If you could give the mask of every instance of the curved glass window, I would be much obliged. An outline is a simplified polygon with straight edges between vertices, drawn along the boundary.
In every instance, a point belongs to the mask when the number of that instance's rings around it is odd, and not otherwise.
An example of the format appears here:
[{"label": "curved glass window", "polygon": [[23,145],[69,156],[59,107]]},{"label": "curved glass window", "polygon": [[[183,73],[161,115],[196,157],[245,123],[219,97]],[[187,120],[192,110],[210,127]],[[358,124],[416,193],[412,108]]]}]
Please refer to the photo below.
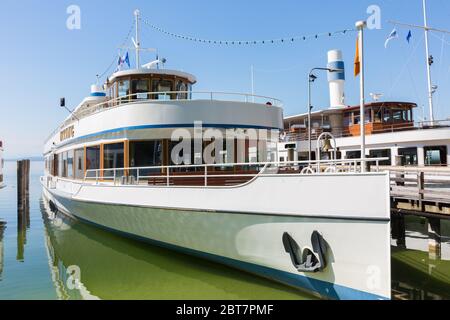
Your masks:
[{"label": "curved glass window", "polygon": [[176,92],[177,90],[176,99],[179,100],[183,100],[187,99],[188,95],[187,90],[188,92],[188,89],[186,83],[180,80],[178,80],[176,86]]},{"label": "curved glass window", "polygon": [[136,100],[149,99],[148,91],[149,92],[150,91],[149,84],[149,80],[143,79],[132,79],[131,84],[132,100]]},{"label": "curved glass window", "polygon": [[172,91],[172,88],[173,82],[169,80],[153,80],[152,83],[152,90],[155,94],[154,93],[152,99],[165,100],[169,100],[171,99],[171,95],[166,93]]},{"label": "curved glass window", "polygon": [[124,102],[129,100],[130,90],[130,84],[129,80],[120,80],[118,83],[118,97],[119,97],[121,102]]}]

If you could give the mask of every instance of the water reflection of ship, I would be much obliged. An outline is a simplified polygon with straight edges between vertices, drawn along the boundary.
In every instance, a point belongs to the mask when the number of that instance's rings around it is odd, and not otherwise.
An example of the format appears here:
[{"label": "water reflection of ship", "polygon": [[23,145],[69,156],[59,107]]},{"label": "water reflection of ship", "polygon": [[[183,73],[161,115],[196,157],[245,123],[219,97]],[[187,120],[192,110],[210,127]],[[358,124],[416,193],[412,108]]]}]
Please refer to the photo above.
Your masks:
[{"label": "water reflection of ship", "polygon": [[[430,241],[432,244],[435,240],[430,237],[429,222],[426,218],[410,216],[401,221],[394,219],[392,221],[393,232],[392,251],[392,282],[393,298],[402,299],[450,299],[450,293],[448,290],[450,283],[450,220],[441,220],[439,233],[440,243],[438,256],[431,250]],[[404,232],[397,232],[402,228]]]},{"label": "water reflection of ship", "polygon": [[17,218],[18,216],[17,225],[17,255],[16,259],[19,261],[24,261],[25,257],[25,246],[27,242],[27,231],[30,227],[30,213],[29,196],[27,193],[20,201],[20,205],[18,202],[18,211]]},{"label": "water reflection of ship", "polygon": [[[50,269],[57,294],[60,299],[175,299],[184,299],[187,295],[192,299],[201,298],[258,299],[301,299],[306,296],[299,295],[298,291],[264,279],[245,274],[230,268],[207,261],[203,261],[178,253],[155,247],[149,247],[136,241],[123,239],[113,234],[101,231],[88,225],[74,221],[63,215],[51,213],[46,202],[41,201],[41,209],[45,226],[45,235]],[[80,274],[78,285],[74,287],[67,286],[74,282],[70,277],[70,271],[79,268]]]}]

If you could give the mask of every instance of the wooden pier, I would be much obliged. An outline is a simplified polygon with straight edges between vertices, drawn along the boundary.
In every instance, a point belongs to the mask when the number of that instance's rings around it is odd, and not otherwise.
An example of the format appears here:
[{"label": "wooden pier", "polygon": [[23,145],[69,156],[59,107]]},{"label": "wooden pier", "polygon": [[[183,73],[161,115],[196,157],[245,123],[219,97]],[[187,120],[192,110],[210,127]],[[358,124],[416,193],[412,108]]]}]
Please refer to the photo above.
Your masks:
[{"label": "wooden pier", "polygon": [[428,233],[428,253],[429,259],[440,259],[441,255],[441,220],[450,220],[450,168],[447,167],[439,168],[390,167],[382,169],[390,171],[391,197],[391,202],[392,238],[395,239],[398,247],[405,247],[405,215],[412,215],[426,218]]},{"label": "wooden pier", "polygon": [[450,167],[436,168],[433,167],[427,168],[389,167],[391,186],[391,202],[393,212],[433,217],[446,217],[450,218]]}]

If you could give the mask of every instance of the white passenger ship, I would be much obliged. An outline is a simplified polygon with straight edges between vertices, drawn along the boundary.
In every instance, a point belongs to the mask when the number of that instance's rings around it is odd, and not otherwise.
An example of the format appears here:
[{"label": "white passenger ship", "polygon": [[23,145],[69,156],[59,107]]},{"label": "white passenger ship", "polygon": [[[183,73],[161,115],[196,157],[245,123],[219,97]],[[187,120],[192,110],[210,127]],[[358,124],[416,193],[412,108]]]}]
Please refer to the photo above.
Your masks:
[{"label": "white passenger ship", "polygon": [[[283,130],[283,113],[279,100],[259,96],[192,91],[197,78],[185,72],[156,68],[158,61],[144,67],[116,72],[109,77],[103,87],[92,85],[92,92],[45,142],[45,174],[42,178],[44,196],[51,209],[105,229],[154,244],[212,260],[312,292],[322,297],[336,299],[390,299],[390,207],[388,174],[379,172],[361,173],[362,160],[354,159],[350,161],[278,162],[279,131]],[[188,151],[193,143],[194,151]]]}]

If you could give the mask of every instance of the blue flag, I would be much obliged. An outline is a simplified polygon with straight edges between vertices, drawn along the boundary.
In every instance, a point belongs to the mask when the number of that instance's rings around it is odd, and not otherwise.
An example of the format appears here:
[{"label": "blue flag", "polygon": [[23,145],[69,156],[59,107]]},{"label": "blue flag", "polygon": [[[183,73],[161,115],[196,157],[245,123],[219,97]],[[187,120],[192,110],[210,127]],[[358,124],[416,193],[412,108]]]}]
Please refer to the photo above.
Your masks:
[{"label": "blue flag", "polygon": [[412,33],[410,29],[406,39],[409,44],[412,37]]},{"label": "blue flag", "polygon": [[128,52],[127,52],[124,59],[124,62],[126,62],[128,66],[128,68],[130,68],[130,64]]},{"label": "blue flag", "polygon": [[119,56],[118,65],[118,69],[121,69],[122,66],[125,62],[128,66],[129,69],[130,67],[130,62],[128,52],[123,56]]}]

